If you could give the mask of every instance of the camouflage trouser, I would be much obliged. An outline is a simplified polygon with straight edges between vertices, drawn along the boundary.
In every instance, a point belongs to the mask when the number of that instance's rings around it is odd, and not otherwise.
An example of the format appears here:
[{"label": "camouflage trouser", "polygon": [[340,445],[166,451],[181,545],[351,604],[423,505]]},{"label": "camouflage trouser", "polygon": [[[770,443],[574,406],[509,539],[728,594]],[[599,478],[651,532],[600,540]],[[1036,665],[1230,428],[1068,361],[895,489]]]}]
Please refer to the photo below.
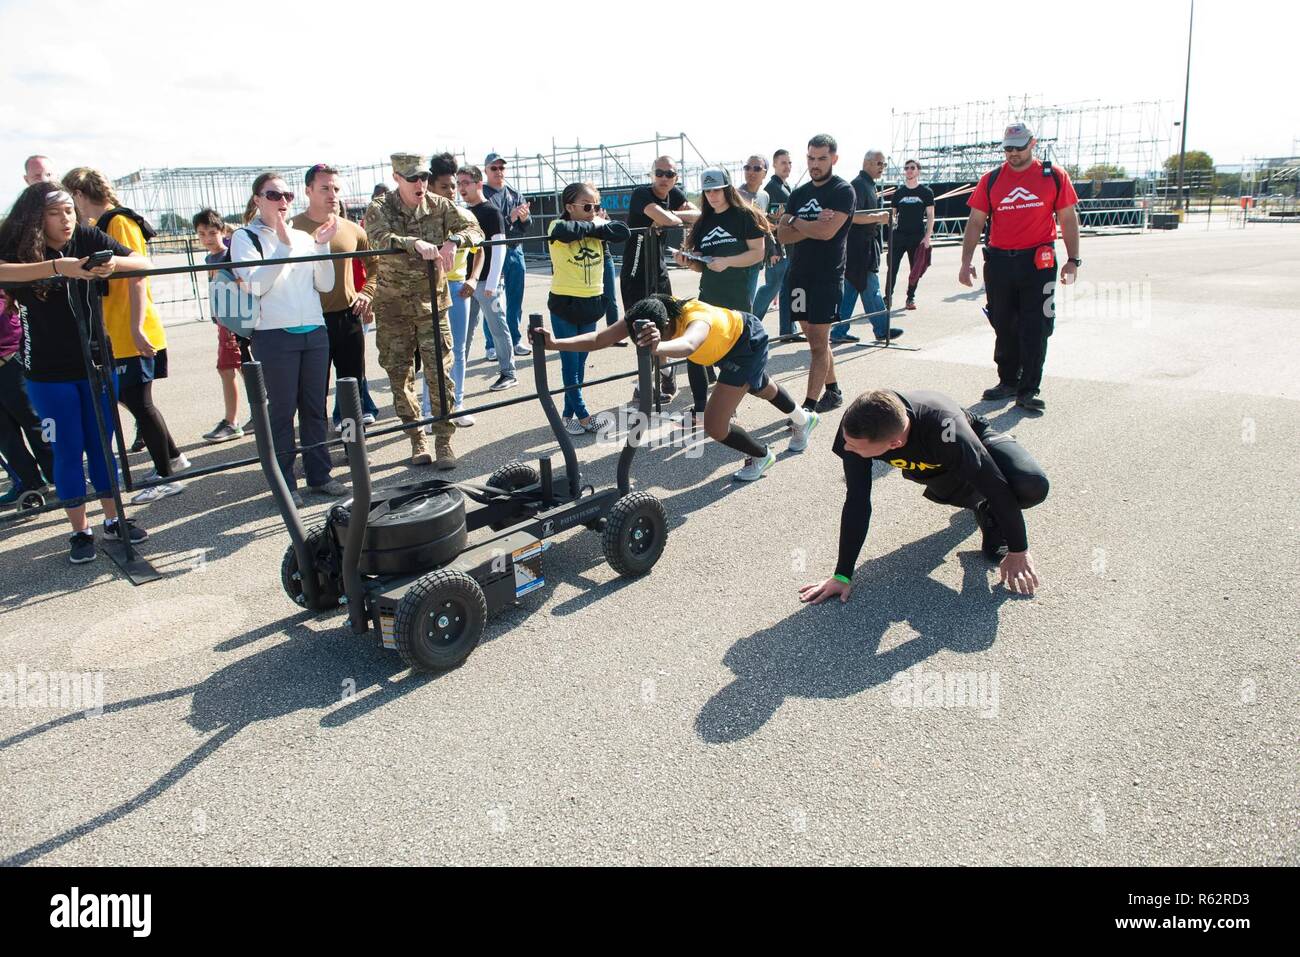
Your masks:
[{"label": "camouflage trouser", "polygon": [[[438,382],[433,320],[431,314],[422,312],[418,315],[400,312],[390,307],[378,312],[376,336],[380,364],[389,375],[395,412],[402,421],[412,421],[421,417],[421,404],[414,372],[414,354],[418,346],[431,397],[433,416],[444,415]],[[444,310],[439,316],[445,386],[449,407],[453,398],[454,388],[452,377],[452,339],[447,314]],[[449,421],[435,422],[432,427],[434,436],[449,437],[455,432],[455,426]]]}]

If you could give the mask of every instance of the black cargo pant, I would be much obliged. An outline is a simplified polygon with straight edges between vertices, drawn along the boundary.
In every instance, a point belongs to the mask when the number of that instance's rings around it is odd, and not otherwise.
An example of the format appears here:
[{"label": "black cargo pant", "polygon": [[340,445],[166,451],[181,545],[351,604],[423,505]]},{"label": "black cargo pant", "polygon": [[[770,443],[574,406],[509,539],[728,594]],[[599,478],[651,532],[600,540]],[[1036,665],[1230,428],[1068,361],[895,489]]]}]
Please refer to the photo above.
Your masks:
[{"label": "black cargo pant", "polygon": [[25,490],[37,488],[54,479],[53,457],[50,445],[44,440],[41,423],[33,409],[26,392],[23,366],[15,354],[0,362],[0,452],[8,462]]},{"label": "black cargo pant", "polygon": [[1040,390],[1048,340],[1054,329],[1055,266],[1045,269],[1036,268],[1035,249],[1003,250],[985,247],[984,254],[985,265],[984,276],[988,302],[988,316],[995,333],[994,359],[1000,382],[1016,386],[1019,396],[1033,396]]}]

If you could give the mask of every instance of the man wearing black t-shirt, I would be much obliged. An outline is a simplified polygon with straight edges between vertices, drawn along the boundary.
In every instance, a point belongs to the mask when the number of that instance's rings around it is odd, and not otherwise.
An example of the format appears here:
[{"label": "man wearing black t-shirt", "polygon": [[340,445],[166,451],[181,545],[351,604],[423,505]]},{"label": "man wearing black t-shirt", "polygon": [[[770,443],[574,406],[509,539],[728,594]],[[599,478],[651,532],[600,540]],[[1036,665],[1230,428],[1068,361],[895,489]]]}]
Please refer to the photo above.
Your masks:
[{"label": "man wearing black t-shirt", "polygon": [[[659,241],[657,262],[646,262],[645,228],[653,226],[661,228],[678,228],[696,221],[700,213],[677,184],[678,173],[675,161],[670,156],[661,156],[653,163],[651,184],[636,187],[631,195],[626,223],[632,233],[625,246],[620,274],[620,293],[625,313],[637,302],[655,292],[671,294],[671,286],[664,259],[664,244]],[[671,371],[662,378],[663,393],[670,396],[677,390]]]},{"label": "man wearing black t-shirt", "polygon": [[[889,273],[886,293],[892,303],[892,295],[903,254],[907,253],[909,269],[913,268],[916,260],[930,245],[935,216],[935,199],[932,190],[919,182],[920,166],[916,160],[907,160],[904,167],[905,183],[894,190],[890,200],[898,218],[892,233],[889,254]],[[909,279],[905,309],[914,310],[917,285]]]},{"label": "man wearing black t-shirt", "polygon": [[925,486],[924,497],[937,503],[972,509],[983,536],[982,550],[990,560],[1000,560],[1001,581],[1013,592],[1032,595],[1039,583],[1028,547],[1023,511],[1042,502],[1048,494],[1049,481],[1034,458],[1010,436],[994,431],[983,417],[964,409],[948,396],[928,391],[902,392],[880,389],[860,395],[846,410],[832,450],[842,459],[847,491],[841,517],[838,559],[835,574],[821,583],[806,585],[799,591],[802,602],[820,603],[835,596],[846,602],[852,590],[851,581],[871,517],[872,461],[878,460],[900,470],[904,478]]},{"label": "man wearing black t-shirt", "polygon": [[818,134],[809,141],[806,159],[810,181],[792,192],[778,228],[777,240],[786,245],[791,263],[781,295],[809,341],[811,356],[804,408],[824,413],[842,405],[842,395],[836,379],[829,339],[831,325],[839,320],[846,256],[847,237],[857,202],[853,186],[831,172],[838,159],[836,140],[827,134]]}]

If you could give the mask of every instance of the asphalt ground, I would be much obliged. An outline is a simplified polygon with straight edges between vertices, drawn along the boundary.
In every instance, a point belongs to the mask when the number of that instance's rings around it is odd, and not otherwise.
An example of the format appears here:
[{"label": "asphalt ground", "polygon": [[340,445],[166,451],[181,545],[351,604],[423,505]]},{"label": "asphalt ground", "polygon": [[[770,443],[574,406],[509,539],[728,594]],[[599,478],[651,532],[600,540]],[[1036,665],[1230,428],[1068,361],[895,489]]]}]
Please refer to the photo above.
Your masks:
[{"label": "asphalt ground", "polygon": [[[994,378],[981,294],[956,285],[957,250],[938,249],[900,343],[922,351],[837,348],[837,367],[847,395],[872,387],[937,388],[975,405],[1032,451],[1053,481],[1049,499],[1027,515],[1032,550],[1046,586],[1031,600],[998,588],[969,515],[924,501],[915,486],[887,473],[876,483],[874,519],[848,605],[801,607],[796,589],[833,571],[842,484],[830,416],[804,454],[790,454],[775,409],[747,399],[739,420],[782,451],[776,466],[752,486],[730,481],[738,456],[720,445],[642,450],[633,483],[662,497],[672,524],[666,552],[650,576],[618,580],[586,529],[560,536],[544,557],[547,585],[490,622],[483,642],[460,669],[433,678],[409,674],[396,654],[349,633],[343,613],[313,617],[281,594],[277,570],[288,540],[256,467],[193,480],[183,494],[136,510],[162,581],[133,588],[104,554],[89,567],[68,564],[66,521],[49,515],[0,532],[0,670],[78,673],[102,681],[102,714],[12,697],[0,711],[0,859],[12,864],[505,863],[1265,864],[1297,862],[1297,510],[1300,229],[1263,227],[1084,238],[1084,280],[1112,284],[1065,302],[1049,349],[1042,418],[976,400]],[[198,466],[251,453],[252,439],[209,448],[199,438],[221,415],[212,326],[185,322],[168,328],[173,374],[155,393],[178,441]],[[486,414],[455,438],[465,480],[554,444],[538,407]],[[371,449],[378,483],[408,478],[405,439],[388,437]],[[577,439],[587,482],[612,482],[617,444]],[[806,346],[781,346],[771,365],[798,397]],[[629,398],[630,382],[588,389],[592,411],[615,410]],[[633,368],[631,348],[593,355],[589,378]],[[473,399],[485,398],[496,367],[480,359],[470,365]],[[388,391],[371,344],[371,386],[386,412]],[[542,310],[546,280],[530,278],[527,309]]]}]

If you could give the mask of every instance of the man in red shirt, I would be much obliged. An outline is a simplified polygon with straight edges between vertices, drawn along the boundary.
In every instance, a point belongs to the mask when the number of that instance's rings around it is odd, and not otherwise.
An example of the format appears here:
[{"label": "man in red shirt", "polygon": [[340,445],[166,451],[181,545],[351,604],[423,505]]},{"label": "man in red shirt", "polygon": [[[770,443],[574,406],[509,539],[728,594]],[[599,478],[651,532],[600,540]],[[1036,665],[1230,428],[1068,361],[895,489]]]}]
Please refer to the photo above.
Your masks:
[{"label": "man in red shirt", "polygon": [[1017,123],[1007,127],[1004,136],[1005,165],[982,176],[968,201],[971,211],[964,234],[959,283],[970,287],[976,274],[971,258],[987,221],[990,233],[983,251],[989,320],[995,331],[994,357],[1000,382],[982,394],[987,401],[1015,397],[1018,407],[1041,413],[1046,407],[1039,394],[1048,338],[1054,329],[1054,295],[1057,272],[1055,241],[1059,221],[1068,259],[1059,270],[1062,284],[1073,283],[1079,264],[1079,227],[1076,207],[1077,195],[1066,171],[1034,158],[1035,137],[1026,125]]}]

